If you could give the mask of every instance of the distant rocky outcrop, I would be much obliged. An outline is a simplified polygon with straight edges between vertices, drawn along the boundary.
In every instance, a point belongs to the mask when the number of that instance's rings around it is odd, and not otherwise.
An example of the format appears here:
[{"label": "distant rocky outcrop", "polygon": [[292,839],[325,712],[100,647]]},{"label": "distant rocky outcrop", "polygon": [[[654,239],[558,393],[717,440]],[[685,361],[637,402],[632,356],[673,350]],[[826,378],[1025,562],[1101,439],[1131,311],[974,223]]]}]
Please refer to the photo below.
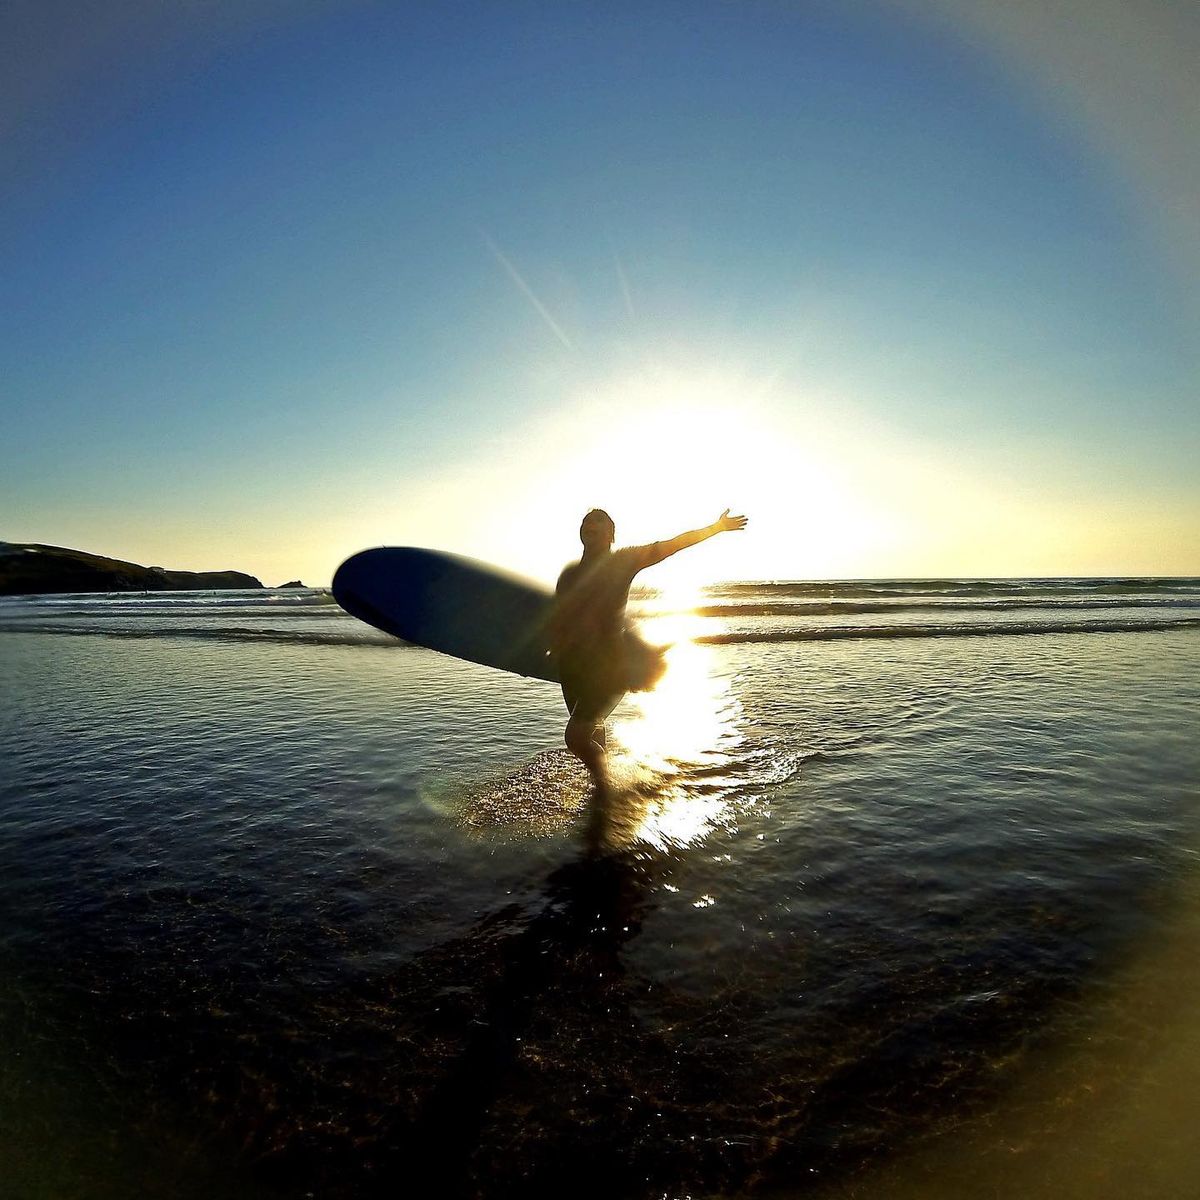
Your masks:
[{"label": "distant rocky outcrop", "polygon": [[237,571],[195,572],[143,566],[57,546],[0,542],[0,595],[42,594],[84,592],[235,589],[256,589],[264,586],[256,577]]},{"label": "distant rocky outcrop", "polygon": [[278,585],[280,589],[297,588],[303,588],[306,586],[300,580],[294,580]]}]

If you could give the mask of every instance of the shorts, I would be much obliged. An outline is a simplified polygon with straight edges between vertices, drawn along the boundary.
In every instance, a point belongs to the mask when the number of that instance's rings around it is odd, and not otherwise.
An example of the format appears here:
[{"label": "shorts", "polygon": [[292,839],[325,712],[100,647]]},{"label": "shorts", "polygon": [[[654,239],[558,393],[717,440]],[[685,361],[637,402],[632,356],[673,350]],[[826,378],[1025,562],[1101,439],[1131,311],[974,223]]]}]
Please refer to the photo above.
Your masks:
[{"label": "shorts", "polygon": [[625,633],[618,643],[572,650],[558,656],[558,672],[565,702],[572,719],[598,724],[604,721],[628,691],[647,691],[653,688],[665,670],[664,652],[662,648],[649,645],[632,633]]},{"label": "shorts", "polygon": [[622,671],[615,669],[611,662],[598,661],[595,655],[571,655],[561,656],[558,661],[558,672],[565,704],[572,720],[600,725],[607,718],[625,694],[626,688]]}]

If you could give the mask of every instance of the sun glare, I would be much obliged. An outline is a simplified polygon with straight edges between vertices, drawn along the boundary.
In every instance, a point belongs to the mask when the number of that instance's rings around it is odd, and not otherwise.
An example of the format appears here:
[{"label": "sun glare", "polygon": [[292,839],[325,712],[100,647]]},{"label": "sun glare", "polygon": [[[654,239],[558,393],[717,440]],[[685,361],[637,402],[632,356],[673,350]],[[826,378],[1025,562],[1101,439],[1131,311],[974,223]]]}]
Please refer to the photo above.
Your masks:
[{"label": "sun glare", "polygon": [[736,782],[732,776],[733,757],[744,739],[740,731],[741,705],[731,680],[716,671],[713,650],[692,640],[701,632],[711,632],[713,622],[697,616],[693,610],[701,598],[697,590],[679,587],[655,597],[655,611],[641,622],[641,632],[652,642],[667,646],[667,672],[653,691],[628,695],[610,726],[625,777],[621,781],[629,802],[623,835],[628,841],[665,848],[695,843],[730,818],[730,797]]},{"label": "sun glare", "polygon": [[933,574],[988,574],[991,547],[1020,545],[1009,557],[1027,562],[1045,539],[1044,520],[1021,502],[1013,487],[975,479],[971,468],[894,428],[872,422],[839,396],[726,371],[647,369],[579,390],[553,413],[525,428],[499,428],[487,444],[450,468],[438,468],[360,506],[379,513],[376,533],[359,520],[357,537],[377,536],[381,544],[406,540],[469,554],[552,583],[566,562],[580,553],[576,533],[581,516],[594,506],[608,510],[616,522],[618,546],[653,542],[709,523],[727,507],[751,520],[746,533],[721,537],[658,565],[642,581],[653,586],[692,586],[725,580],[835,579]]},{"label": "sun glare", "polygon": [[625,706],[629,716],[613,723],[614,736],[643,764],[657,771],[673,773],[683,768],[717,763],[736,738],[736,719],[739,709],[728,679],[714,675],[711,649],[692,640],[715,623],[697,616],[691,610],[700,600],[697,590],[678,588],[656,598],[655,604],[661,615],[650,615],[639,624],[642,635],[654,644],[667,645],[667,672],[652,692],[631,693]]},{"label": "sun glare", "polygon": [[[571,548],[575,523],[588,508],[604,507],[616,520],[618,545],[655,541],[712,522],[726,506],[751,518],[750,534],[724,538],[661,565],[646,582],[689,584],[732,578],[833,576],[867,556],[892,535],[887,514],[874,510],[855,486],[853,465],[836,433],[815,415],[824,410],[820,403],[780,402],[762,383],[730,373],[684,374],[654,369],[579,395],[543,427],[527,431],[509,462],[507,494],[486,533],[529,569],[532,545]],[[550,575],[557,567],[550,561],[536,564],[540,574]],[[512,479],[525,480],[523,491],[513,492]]]}]

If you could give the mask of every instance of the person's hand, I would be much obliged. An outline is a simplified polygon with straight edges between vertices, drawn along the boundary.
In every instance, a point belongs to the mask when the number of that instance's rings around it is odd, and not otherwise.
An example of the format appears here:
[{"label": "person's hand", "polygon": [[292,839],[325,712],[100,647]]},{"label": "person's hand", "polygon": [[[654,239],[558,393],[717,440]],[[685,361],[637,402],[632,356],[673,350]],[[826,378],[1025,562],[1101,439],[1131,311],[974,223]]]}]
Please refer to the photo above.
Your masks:
[{"label": "person's hand", "polygon": [[741,515],[733,516],[730,515],[730,510],[726,508],[715,523],[718,532],[733,531],[744,529],[747,524],[747,518]]}]

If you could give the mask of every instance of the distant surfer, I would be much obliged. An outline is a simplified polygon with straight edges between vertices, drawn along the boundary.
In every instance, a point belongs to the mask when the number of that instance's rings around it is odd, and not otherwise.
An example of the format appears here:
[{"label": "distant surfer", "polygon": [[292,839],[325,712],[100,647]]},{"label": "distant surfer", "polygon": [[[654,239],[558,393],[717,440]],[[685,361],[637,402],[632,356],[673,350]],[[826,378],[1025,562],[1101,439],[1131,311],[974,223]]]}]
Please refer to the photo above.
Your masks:
[{"label": "distant surfer", "polygon": [[608,795],[605,720],[627,691],[650,690],[664,672],[663,649],[646,644],[626,628],[626,605],[633,578],[642,570],[719,533],[744,529],[748,519],[743,516],[731,516],[727,508],[713,524],[647,545],[614,549],[615,523],[605,511],[596,508],[585,515],[579,529],[584,551],[579,562],[568,565],[558,578],[551,642],[569,718],[565,732],[566,747],[584,762],[600,800]]}]

